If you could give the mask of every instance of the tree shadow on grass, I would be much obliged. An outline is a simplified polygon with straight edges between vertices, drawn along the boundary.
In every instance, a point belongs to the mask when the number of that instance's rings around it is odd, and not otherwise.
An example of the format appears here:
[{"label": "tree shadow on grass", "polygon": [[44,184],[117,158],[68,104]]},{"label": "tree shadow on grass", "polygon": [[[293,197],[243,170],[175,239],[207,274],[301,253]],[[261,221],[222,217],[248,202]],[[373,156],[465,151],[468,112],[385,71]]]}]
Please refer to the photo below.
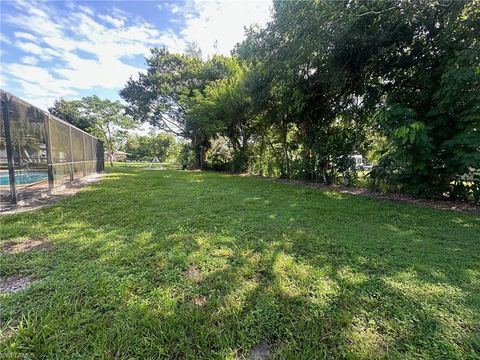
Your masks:
[{"label": "tree shadow on grass", "polygon": [[[42,214],[29,215],[33,225],[22,232],[22,236],[49,235],[55,246],[53,251],[0,260],[2,274],[15,264],[15,271],[40,274],[43,280],[23,293],[3,296],[1,321],[18,328],[5,344],[12,351],[32,353],[36,357],[65,356],[120,358],[243,358],[257,344],[266,340],[272,345],[272,358],[473,358],[478,351],[478,275],[475,271],[479,244],[474,239],[478,226],[475,218],[443,215],[436,217],[454,229],[447,234],[441,233],[447,228],[443,223],[437,231],[432,225],[431,210],[420,210],[404,214],[400,206],[360,201],[347,197],[333,197],[303,190],[285,192],[281,184],[261,185],[249,179],[240,187],[237,179],[217,181],[211,174],[204,175],[202,183],[189,183],[189,174],[182,174],[173,185],[168,173],[112,179],[73,199],[43,212],[52,216],[47,225],[41,223]],[[23,221],[18,217],[8,221],[7,238],[14,237]],[[141,180],[142,191],[132,197],[127,190]],[[215,188],[202,188],[210,182]]]}]

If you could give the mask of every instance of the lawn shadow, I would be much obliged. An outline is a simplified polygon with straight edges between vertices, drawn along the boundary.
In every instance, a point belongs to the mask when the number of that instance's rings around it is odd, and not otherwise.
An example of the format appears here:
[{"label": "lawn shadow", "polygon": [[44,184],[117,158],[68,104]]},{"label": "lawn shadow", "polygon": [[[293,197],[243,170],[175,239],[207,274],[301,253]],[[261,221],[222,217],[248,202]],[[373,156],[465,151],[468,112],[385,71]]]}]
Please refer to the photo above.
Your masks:
[{"label": "lawn shadow", "polygon": [[[77,355],[87,357],[124,358],[246,358],[257,345],[267,343],[273,358],[461,358],[478,351],[478,271],[477,218],[436,213],[434,218],[446,224],[435,230],[430,217],[435,210],[421,209],[407,213],[402,206],[343,196],[335,197],[305,189],[285,191],[284,185],[237,177],[217,177],[213,174],[194,173],[172,172],[143,172],[122,169],[85,193],[29,216],[31,226],[26,227],[23,218],[16,216],[7,220],[6,238],[25,237],[48,236],[54,245],[53,251],[13,255],[0,261],[1,274],[11,271],[37,275],[42,279],[24,292],[3,296],[0,321],[17,330],[5,343],[12,348],[40,357]],[[50,216],[46,225],[41,219]]]}]

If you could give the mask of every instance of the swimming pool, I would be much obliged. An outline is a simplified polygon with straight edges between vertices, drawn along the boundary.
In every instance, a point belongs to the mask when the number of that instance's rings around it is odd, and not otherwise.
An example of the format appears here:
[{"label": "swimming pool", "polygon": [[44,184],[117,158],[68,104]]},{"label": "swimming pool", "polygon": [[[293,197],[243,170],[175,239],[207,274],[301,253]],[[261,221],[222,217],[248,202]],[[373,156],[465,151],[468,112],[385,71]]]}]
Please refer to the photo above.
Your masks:
[{"label": "swimming pool", "polygon": [[[22,185],[35,183],[44,180],[48,179],[48,173],[46,172],[24,172],[20,173],[15,173],[15,183],[19,185]],[[8,173],[3,173],[1,174],[0,175],[0,185],[8,185],[9,183],[9,177]]]}]

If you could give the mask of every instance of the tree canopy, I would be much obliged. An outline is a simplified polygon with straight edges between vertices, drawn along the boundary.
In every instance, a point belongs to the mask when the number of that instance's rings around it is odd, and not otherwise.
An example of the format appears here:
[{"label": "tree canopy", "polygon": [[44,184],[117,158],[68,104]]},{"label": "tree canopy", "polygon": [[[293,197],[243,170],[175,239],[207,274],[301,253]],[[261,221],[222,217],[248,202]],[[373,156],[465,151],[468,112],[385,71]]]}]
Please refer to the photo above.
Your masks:
[{"label": "tree canopy", "polygon": [[124,147],[126,152],[128,153],[127,157],[131,160],[142,161],[151,161],[156,157],[161,163],[171,158],[177,156],[180,150],[180,144],[177,140],[174,135],[164,132],[159,132],[161,133],[144,135],[134,134],[129,136]]},{"label": "tree canopy", "polygon": [[188,55],[173,54],[164,49],[154,49],[147,61],[148,69],[136,79],[131,78],[120,94],[128,104],[128,112],[136,119],[149,122],[190,140],[198,167],[208,166],[209,152],[215,151],[220,139],[226,139],[231,151],[229,168],[234,171],[304,179],[327,184],[343,179],[348,183],[355,179],[356,168],[352,161],[354,154],[362,155],[375,166],[369,174],[372,186],[409,192],[418,196],[444,196],[463,199],[480,198],[478,171],[480,167],[480,69],[479,64],[480,4],[474,0],[444,1],[275,1],[272,20],[264,28],[252,27],[246,31],[246,39],[235,47],[231,57],[216,56],[203,62],[194,46]]},{"label": "tree canopy", "polygon": [[154,48],[151,52],[151,56],[146,59],[148,68],[146,73],[140,73],[138,79],[130,78],[125,87],[119,94],[129,105],[126,111],[136,119],[150,123],[160,129],[168,131],[191,140],[193,148],[196,154],[196,166],[202,168],[205,156],[205,151],[209,146],[209,140],[211,136],[207,128],[199,127],[198,121],[191,121],[192,118],[187,116],[188,108],[192,98],[196,96],[199,92],[203,92],[208,82],[212,82],[227,77],[229,73],[229,65],[233,60],[217,55],[207,62],[203,62],[195,51],[191,51],[192,55],[174,54],[170,53],[165,49]]}]

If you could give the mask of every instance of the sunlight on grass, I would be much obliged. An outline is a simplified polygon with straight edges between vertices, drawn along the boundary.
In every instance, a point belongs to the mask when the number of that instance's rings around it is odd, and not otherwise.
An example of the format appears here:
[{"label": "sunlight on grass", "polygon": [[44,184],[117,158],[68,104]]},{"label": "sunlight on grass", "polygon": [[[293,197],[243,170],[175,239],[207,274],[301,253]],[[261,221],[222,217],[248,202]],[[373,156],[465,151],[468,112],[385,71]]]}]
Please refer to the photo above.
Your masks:
[{"label": "sunlight on grass", "polygon": [[[272,345],[273,358],[314,358],[319,355],[329,358],[471,358],[478,350],[480,323],[479,221],[477,217],[299,188],[247,177],[228,176],[224,174],[177,171],[144,171],[137,169],[115,168],[103,180],[75,196],[36,212],[2,217],[0,233],[0,276],[32,276],[39,281],[19,292],[0,294],[1,350],[14,354],[28,353],[37,358],[63,357],[136,358],[234,358],[247,353],[265,339]],[[47,239],[51,246],[41,251],[34,248],[22,253],[3,253],[2,243],[27,241],[41,237]]]}]

